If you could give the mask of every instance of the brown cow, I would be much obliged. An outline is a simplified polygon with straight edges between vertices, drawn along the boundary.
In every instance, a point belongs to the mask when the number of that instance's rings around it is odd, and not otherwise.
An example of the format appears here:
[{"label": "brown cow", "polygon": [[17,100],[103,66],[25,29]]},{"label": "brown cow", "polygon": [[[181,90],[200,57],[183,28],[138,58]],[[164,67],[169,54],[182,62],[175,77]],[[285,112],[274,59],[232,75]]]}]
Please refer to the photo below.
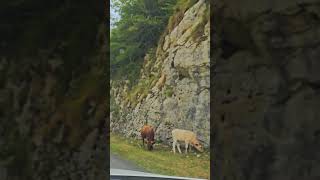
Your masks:
[{"label": "brown cow", "polygon": [[154,131],[153,127],[149,125],[144,125],[141,130],[140,129],[143,145],[144,147],[144,139],[147,139],[147,144],[148,150],[152,150],[153,148],[153,144],[155,144],[154,137],[155,132]]}]

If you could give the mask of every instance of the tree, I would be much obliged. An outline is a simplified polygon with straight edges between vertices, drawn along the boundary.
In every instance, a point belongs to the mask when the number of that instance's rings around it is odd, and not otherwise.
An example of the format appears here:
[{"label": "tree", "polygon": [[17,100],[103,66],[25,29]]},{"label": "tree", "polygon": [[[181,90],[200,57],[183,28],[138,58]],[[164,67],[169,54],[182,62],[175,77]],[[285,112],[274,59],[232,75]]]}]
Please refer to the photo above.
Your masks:
[{"label": "tree", "polygon": [[114,27],[111,32],[111,55],[110,53],[112,79],[129,79],[132,83],[134,79],[138,79],[139,73],[143,62],[143,58],[148,50],[149,49],[156,46],[160,36],[164,29],[169,17],[171,14],[176,1],[152,0],[112,0],[112,8],[116,10],[120,17],[118,21],[114,23]]}]

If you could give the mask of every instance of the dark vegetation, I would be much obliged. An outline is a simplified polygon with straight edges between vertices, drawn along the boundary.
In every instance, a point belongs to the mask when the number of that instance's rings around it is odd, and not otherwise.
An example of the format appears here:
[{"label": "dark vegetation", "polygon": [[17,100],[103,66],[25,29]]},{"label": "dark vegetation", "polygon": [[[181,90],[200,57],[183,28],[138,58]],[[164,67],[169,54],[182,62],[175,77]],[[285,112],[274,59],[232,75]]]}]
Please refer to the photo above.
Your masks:
[{"label": "dark vegetation", "polygon": [[[78,157],[72,156],[84,142],[85,138],[95,129],[102,131],[106,115],[106,88],[105,83],[107,79],[108,70],[106,50],[106,38],[107,30],[104,23],[103,7],[100,2],[80,1],[65,1],[14,0],[0,2],[0,18],[1,22],[0,29],[0,129],[0,175],[0,179],[21,180],[30,179],[34,180],[41,179],[52,179],[51,174],[60,174],[53,179],[71,179],[72,173],[60,173],[58,167],[67,170],[70,164]],[[81,170],[86,176],[98,166],[93,157],[91,161],[85,161],[91,167]],[[77,162],[77,167],[72,171],[76,174],[81,163]],[[60,133],[62,138],[57,141],[52,140]],[[100,164],[106,164],[101,157]],[[68,156],[62,156],[61,153],[68,153]],[[51,149],[47,152],[41,150]],[[40,138],[42,143],[37,143]],[[95,152],[91,148],[90,153]]]}]

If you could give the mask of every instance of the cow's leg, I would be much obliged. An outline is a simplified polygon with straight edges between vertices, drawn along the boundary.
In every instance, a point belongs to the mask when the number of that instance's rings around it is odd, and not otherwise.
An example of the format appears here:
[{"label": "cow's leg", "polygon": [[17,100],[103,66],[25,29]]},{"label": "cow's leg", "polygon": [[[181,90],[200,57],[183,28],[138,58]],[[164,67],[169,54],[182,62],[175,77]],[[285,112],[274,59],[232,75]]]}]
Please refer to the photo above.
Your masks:
[{"label": "cow's leg", "polygon": [[145,147],[144,144],[144,138],[142,138],[143,147]]},{"label": "cow's leg", "polygon": [[185,142],[185,152],[187,155],[188,146],[188,142],[186,140]]},{"label": "cow's leg", "polygon": [[190,143],[189,148],[189,152],[191,152],[192,146]]},{"label": "cow's leg", "polygon": [[176,151],[175,152],[176,140],[173,140],[173,149],[174,155]]},{"label": "cow's leg", "polygon": [[180,154],[181,154],[180,144],[178,143],[177,142],[177,147]]}]

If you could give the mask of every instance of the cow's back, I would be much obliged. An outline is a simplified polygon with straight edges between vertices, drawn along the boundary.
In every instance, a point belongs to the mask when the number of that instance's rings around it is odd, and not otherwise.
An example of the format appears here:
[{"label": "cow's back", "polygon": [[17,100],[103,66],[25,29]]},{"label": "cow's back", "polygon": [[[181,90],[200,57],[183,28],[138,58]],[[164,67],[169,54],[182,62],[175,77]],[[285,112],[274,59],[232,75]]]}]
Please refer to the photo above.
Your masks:
[{"label": "cow's back", "polygon": [[172,131],[172,137],[177,140],[181,141],[188,140],[192,140],[195,136],[195,134],[191,131],[180,129],[175,129],[173,130]]},{"label": "cow's back", "polygon": [[148,137],[152,139],[154,138],[154,132],[152,126],[146,125],[144,125],[141,130],[141,134],[142,138],[146,138]]}]

